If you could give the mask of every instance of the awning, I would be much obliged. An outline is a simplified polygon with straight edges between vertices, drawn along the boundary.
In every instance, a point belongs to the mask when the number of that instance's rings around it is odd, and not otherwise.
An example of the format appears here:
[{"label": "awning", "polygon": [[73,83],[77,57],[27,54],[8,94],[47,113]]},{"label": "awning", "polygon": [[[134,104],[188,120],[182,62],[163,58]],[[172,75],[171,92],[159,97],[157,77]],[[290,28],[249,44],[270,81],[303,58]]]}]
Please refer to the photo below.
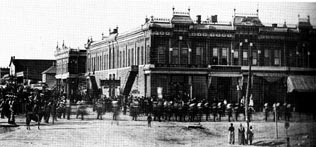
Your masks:
[{"label": "awning", "polygon": [[287,92],[290,93],[294,91],[299,92],[316,92],[316,76],[289,76],[287,79]]},{"label": "awning", "polygon": [[209,76],[214,77],[242,77],[242,74],[238,72],[210,72]]},{"label": "awning", "polygon": [[252,75],[256,76],[261,77],[266,80],[266,81],[270,83],[274,83],[274,82],[278,81],[287,76],[286,74],[282,73],[255,73]]}]

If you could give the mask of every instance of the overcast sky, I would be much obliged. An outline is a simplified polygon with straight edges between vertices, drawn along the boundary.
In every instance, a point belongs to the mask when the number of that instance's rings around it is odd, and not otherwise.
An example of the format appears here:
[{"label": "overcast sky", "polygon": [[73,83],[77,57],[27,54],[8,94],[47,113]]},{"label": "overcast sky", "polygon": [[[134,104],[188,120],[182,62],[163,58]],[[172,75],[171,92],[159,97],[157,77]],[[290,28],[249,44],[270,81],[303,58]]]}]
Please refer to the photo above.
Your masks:
[{"label": "overcast sky", "polygon": [[86,42],[88,37],[92,36],[94,40],[100,40],[102,32],[107,36],[109,28],[119,27],[119,33],[139,26],[144,23],[146,16],[152,16],[162,18],[172,18],[172,8],[174,5],[176,11],[187,11],[189,6],[191,10],[191,18],[195,19],[196,15],[201,14],[203,20],[208,16],[217,14],[219,21],[229,22],[232,18],[234,7],[240,13],[255,13],[258,6],[259,10],[259,17],[264,24],[278,23],[282,25],[285,19],[288,24],[297,24],[298,14],[302,17],[306,17],[310,15],[312,25],[316,26],[316,3],[281,2],[274,3],[270,2],[234,1],[228,1],[192,0],[135,0],[131,1],[123,0],[23,0],[0,0],[0,67],[8,67],[11,55],[17,58],[34,59],[54,59],[54,51],[58,41],[60,46],[64,40],[66,45],[75,48],[82,48]]}]

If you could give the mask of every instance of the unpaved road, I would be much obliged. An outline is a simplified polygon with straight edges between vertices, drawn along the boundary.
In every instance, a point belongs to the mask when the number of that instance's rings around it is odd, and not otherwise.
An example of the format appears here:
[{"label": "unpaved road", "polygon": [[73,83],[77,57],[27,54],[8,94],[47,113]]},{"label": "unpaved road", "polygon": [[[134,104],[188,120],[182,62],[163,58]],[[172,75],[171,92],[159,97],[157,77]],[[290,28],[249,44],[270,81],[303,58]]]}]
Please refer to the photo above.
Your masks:
[{"label": "unpaved road", "polygon": [[[24,119],[23,118],[17,119],[18,124],[22,126],[12,128],[12,130],[4,133],[0,131],[0,147],[15,146],[63,146],[68,147],[95,146],[151,146],[171,146],[169,147],[178,146],[234,146],[228,144],[227,131],[230,122],[202,122],[201,124],[205,129],[189,129],[188,126],[195,125],[197,123],[179,122],[153,122],[152,128],[148,128],[144,117],[139,121],[131,121],[130,116],[121,116],[121,120],[118,125],[114,123],[113,125],[110,119],[111,115],[106,113],[105,120],[96,120],[94,115],[88,116],[87,120],[72,119],[70,120],[61,119],[54,124],[43,124],[39,131],[36,126],[32,126],[31,130],[27,130],[23,123]],[[273,122],[267,122],[259,121],[250,124],[254,127],[255,138],[254,145],[259,146],[286,146],[285,141],[285,136],[284,123],[279,123],[279,139],[274,139],[275,123]],[[315,122],[302,122],[298,123],[292,122],[288,132],[291,139],[291,146],[311,146],[315,145],[315,135],[316,127]],[[237,128],[240,123],[246,124],[243,122],[234,122],[236,133],[236,142],[237,140]],[[5,120],[4,119],[0,119],[1,124],[4,124]]]}]

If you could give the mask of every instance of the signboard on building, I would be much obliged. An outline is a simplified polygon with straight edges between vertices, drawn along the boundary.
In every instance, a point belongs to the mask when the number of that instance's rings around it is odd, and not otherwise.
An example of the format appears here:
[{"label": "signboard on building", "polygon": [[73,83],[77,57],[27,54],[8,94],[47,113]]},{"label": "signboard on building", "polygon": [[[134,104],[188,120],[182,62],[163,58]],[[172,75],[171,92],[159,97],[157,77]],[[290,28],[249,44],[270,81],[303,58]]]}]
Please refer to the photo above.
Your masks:
[{"label": "signboard on building", "polygon": [[116,87],[120,86],[120,80],[100,80],[100,85],[103,86],[107,88],[112,87]]}]

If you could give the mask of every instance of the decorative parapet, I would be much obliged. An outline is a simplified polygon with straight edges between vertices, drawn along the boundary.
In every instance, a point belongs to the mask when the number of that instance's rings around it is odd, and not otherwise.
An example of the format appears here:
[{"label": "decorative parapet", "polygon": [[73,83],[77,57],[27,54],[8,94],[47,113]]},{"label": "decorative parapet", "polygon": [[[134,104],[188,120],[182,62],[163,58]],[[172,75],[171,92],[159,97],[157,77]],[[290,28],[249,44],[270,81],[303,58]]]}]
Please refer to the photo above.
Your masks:
[{"label": "decorative parapet", "polygon": [[178,12],[175,11],[174,10],[173,15],[177,15],[190,16],[190,12]]}]

